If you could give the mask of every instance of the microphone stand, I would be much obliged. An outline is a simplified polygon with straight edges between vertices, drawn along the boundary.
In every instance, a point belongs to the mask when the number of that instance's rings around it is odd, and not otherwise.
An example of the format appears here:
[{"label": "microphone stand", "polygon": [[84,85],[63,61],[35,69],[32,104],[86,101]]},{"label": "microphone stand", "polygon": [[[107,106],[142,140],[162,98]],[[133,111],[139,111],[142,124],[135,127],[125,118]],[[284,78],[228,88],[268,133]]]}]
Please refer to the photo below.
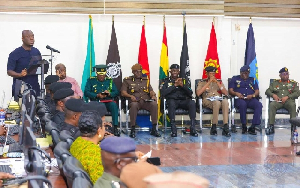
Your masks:
[{"label": "microphone stand", "polygon": [[53,51],[54,50],[50,49],[51,51],[51,55],[49,61],[50,61],[50,65],[51,69],[50,68],[51,72],[51,76],[52,74],[52,65],[53,55]]}]

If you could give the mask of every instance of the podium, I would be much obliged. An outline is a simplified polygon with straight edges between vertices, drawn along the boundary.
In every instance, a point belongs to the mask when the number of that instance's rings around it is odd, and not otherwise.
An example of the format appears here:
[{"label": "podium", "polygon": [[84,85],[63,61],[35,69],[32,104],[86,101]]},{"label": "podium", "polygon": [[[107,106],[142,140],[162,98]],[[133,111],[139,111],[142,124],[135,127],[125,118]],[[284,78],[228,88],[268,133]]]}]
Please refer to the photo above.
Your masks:
[{"label": "podium", "polygon": [[[30,65],[28,69],[27,70],[27,75],[41,75],[41,88],[40,93],[41,91],[40,95],[43,99],[44,98],[45,92],[44,79],[44,75],[47,74],[49,67],[49,62],[47,60],[43,59],[38,61],[36,62],[38,63]],[[38,94],[37,95],[38,97]]]}]

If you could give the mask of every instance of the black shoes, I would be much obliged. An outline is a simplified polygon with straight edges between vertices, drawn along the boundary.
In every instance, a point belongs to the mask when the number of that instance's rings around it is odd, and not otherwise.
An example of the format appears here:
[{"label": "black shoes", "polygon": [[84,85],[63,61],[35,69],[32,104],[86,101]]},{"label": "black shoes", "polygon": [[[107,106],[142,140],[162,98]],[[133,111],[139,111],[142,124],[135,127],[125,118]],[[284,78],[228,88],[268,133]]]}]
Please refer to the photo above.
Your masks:
[{"label": "black shoes", "polygon": [[216,124],[212,124],[212,127],[210,131],[210,135],[217,135]]},{"label": "black shoes", "polygon": [[271,124],[266,128],[265,133],[266,131],[266,135],[270,135],[275,133],[274,125]]},{"label": "black shoes", "polygon": [[229,128],[228,124],[224,124],[223,131],[222,130],[222,135],[227,137],[231,137],[231,134],[229,132]]},{"label": "black shoes", "polygon": [[236,127],[237,126],[233,125],[231,127],[231,132],[233,133],[237,133]]},{"label": "black shoes", "polygon": [[198,134],[195,129],[195,119],[191,119],[190,133],[190,136],[198,137]]},{"label": "black shoes", "polygon": [[117,126],[114,126],[114,136],[120,137],[120,131],[119,131]]},{"label": "black shoes", "polygon": [[152,129],[150,133],[150,135],[152,135],[156,137],[161,137],[161,136],[157,130],[156,127],[156,125],[152,125]]},{"label": "black shoes", "polygon": [[132,138],[135,138],[136,137],[135,132],[135,126],[132,126],[131,129],[130,135],[128,135]]},{"label": "black shoes", "polygon": [[248,133],[252,135],[257,135],[256,130],[255,132],[255,127],[252,127],[252,126],[248,128]]},{"label": "black shoes", "polygon": [[247,126],[246,125],[242,125],[242,134],[246,134],[247,132]]},{"label": "black shoes", "polygon": [[175,124],[175,120],[173,119],[172,118],[170,122],[171,124],[171,137],[177,137],[177,128]]}]

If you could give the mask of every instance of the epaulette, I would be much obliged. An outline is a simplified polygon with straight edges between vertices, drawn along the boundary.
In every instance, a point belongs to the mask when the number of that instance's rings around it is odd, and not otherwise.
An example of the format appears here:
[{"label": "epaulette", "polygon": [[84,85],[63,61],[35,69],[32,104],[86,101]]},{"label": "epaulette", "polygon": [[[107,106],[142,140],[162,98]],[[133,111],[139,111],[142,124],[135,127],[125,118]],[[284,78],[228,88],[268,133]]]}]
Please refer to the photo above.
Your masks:
[{"label": "epaulette", "polygon": [[97,79],[97,77],[96,76],[88,78],[92,80],[93,79]]},{"label": "epaulette", "polygon": [[129,77],[125,77],[124,80],[132,79],[132,77],[130,75]]},{"label": "epaulette", "polygon": [[297,82],[294,80],[288,80],[291,82]]},{"label": "epaulette", "polygon": [[142,77],[143,80],[148,80],[148,77]]},{"label": "epaulette", "polygon": [[105,80],[111,80],[113,78],[107,77],[105,77]]}]

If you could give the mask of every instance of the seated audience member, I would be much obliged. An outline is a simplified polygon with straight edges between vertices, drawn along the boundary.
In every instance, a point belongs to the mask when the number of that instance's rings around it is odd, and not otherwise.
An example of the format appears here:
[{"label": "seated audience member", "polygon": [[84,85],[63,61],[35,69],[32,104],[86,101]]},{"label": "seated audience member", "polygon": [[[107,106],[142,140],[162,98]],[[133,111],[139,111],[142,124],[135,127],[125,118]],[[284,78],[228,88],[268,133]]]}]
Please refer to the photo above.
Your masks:
[{"label": "seated audience member", "polygon": [[162,173],[162,172],[158,167],[148,163],[149,162],[139,162],[137,163],[132,163],[125,166],[122,170],[120,176],[121,183],[123,183],[125,184],[127,188],[147,188],[147,185],[145,181],[143,181],[144,178],[148,176],[153,174]]},{"label": "seated audience member", "polygon": [[206,179],[193,173],[181,171],[174,171],[176,172],[168,173],[163,173],[153,174],[144,178],[144,180],[147,184],[147,188],[208,188],[209,186],[209,181]]},{"label": "seated audience member", "polygon": [[73,143],[70,148],[70,152],[75,158],[79,160],[90,177],[92,182],[94,183],[102,176],[103,172],[103,167],[101,159],[101,148],[99,147],[99,143],[104,137],[105,132],[105,128],[100,115],[101,112],[99,113],[95,111],[83,111],[79,119],[78,125],[81,135]]},{"label": "seated audience member", "polygon": [[138,158],[135,153],[136,147],[135,142],[133,139],[126,137],[108,137],[102,141],[100,145],[101,149],[101,153],[102,163],[104,168],[104,172],[102,176],[98,179],[94,185],[94,188],[112,188],[112,181],[120,182],[120,174],[123,167],[128,164],[132,163],[137,162]]},{"label": "seated audience member", "polygon": [[65,104],[65,110],[64,108],[65,116],[65,121],[60,124],[60,131],[66,130],[69,135],[70,135],[75,139],[80,136],[80,131],[78,127],[78,122],[82,112],[84,111],[83,104],[84,106],[84,102],[80,99],[69,99]]},{"label": "seated audience member", "polygon": [[249,76],[250,70],[250,66],[246,65],[240,68],[240,75],[234,76],[232,78],[229,84],[229,91],[230,95],[238,97],[236,98],[234,102],[234,106],[239,109],[240,113],[240,117],[242,125],[242,134],[245,134],[247,131],[246,120],[246,116],[247,108],[250,108],[254,110],[254,113],[251,127],[249,127],[248,132],[249,134],[256,135],[255,129],[255,125],[256,126],[261,124],[262,105],[259,101],[257,97],[259,96],[259,89],[257,79],[255,82],[255,78]]},{"label": "seated audience member", "polygon": [[120,136],[120,133],[118,129],[118,123],[119,125],[118,116],[118,106],[114,100],[114,98],[118,96],[119,92],[115,84],[111,78],[106,77],[106,72],[107,66],[105,65],[97,65],[94,67],[97,75],[98,76],[94,77],[88,79],[86,84],[84,93],[86,97],[87,97],[92,101],[98,101],[104,104],[105,104],[106,108],[112,115],[112,122],[114,127],[113,131],[115,136]]},{"label": "seated audience member", "polygon": [[51,100],[51,96],[49,88],[51,84],[57,82],[59,79],[60,78],[56,75],[48,75],[45,79],[44,83],[45,85],[46,92],[45,97],[44,99],[46,104],[48,104]]},{"label": "seated audience member", "polygon": [[60,64],[55,65],[56,75],[59,76],[59,81],[57,82],[68,82],[72,84],[72,88],[70,88],[74,91],[74,95],[76,96],[80,96],[81,99],[83,97],[83,93],[80,88],[76,80],[73,78],[66,75],[66,69],[65,65],[60,63]]},{"label": "seated audience member", "polygon": [[156,137],[161,137],[157,129],[157,122],[158,110],[156,94],[151,86],[150,81],[147,77],[143,77],[142,72],[142,67],[140,64],[136,64],[131,67],[133,76],[127,77],[123,79],[121,90],[121,95],[129,99],[129,111],[131,128],[130,137],[135,138],[135,130],[136,120],[137,114],[140,109],[144,109],[150,111],[150,113],[152,124],[152,129],[150,134]]},{"label": "seated audience member", "polygon": [[229,132],[228,120],[229,112],[229,105],[228,100],[225,99],[221,101],[217,100],[212,101],[207,99],[207,98],[216,97],[216,96],[221,97],[223,93],[223,95],[228,95],[228,93],[224,85],[221,80],[218,80],[215,78],[216,68],[212,66],[209,66],[205,68],[207,77],[207,79],[205,79],[201,82],[199,82],[197,88],[196,93],[197,97],[202,95],[203,101],[203,105],[204,107],[212,109],[213,113],[212,127],[210,131],[210,135],[217,135],[217,131],[216,127],[218,122],[218,117],[220,108],[222,109],[223,117],[223,128],[222,135],[227,136],[225,137],[230,137],[231,135]]},{"label": "seated audience member", "polygon": [[66,82],[65,83],[59,82],[55,82],[51,84],[50,84],[49,88],[51,99],[47,105],[49,107],[51,115],[52,113],[52,116],[55,112],[56,108],[56,104],[53,98],[55,92],[60,89],[64,89],[71,88],[72,85],[70,83]]},{"label": "seated audience member", "polygon": [[171,127],[171,137],[177,137],[177,129],[175,123],[175,112],[177,108],[181,108],[189,111],[189,116],[191,121],[190,130],[190,135],[193,136],[197,137],[198,135],[195,129],[196,107],[195,101],[193,99],[192,101],[192,96],[193,92],[186,82],[185,78],[180,78],[179,76],[180,72],[180,68],[178,64],[172,64],[170,67],[170,74],[171,76],[163,80],[162,84],[161,85],[161,93],[164,98],[166,98],[166,102],[168,107],[168,115],[170,119]]},{"label": "seated audience member", "polygon": [[276,111],[277,109],[284,108],[288,110],[290,115],[290,119],[296,117],[296,106],[295,99],[299,97],[300,95],[298,82],[289,79],[289,74],[288,69],[284,66],[279,72],[280,79],[276,80],[273,81],[268,88],[265,93],[268,97],[272,97],[274,100],[269,105],[269,109],[268,113],[269,117],[269,124],[268,129],[270,130],[265,132],[268,134],[274,134],[275,132],[274,127]]},{"label": "seated audience member", "polygon": [[71,89],[60,89],[55,92],[53,98],[55,101],[56,105],[56,109],[52,118],[50,119],[54,122],[59,126],[63,121],[64,123],[65,115],[64,110],[66,101],[71,98],[74,94],[73,90]]}]

